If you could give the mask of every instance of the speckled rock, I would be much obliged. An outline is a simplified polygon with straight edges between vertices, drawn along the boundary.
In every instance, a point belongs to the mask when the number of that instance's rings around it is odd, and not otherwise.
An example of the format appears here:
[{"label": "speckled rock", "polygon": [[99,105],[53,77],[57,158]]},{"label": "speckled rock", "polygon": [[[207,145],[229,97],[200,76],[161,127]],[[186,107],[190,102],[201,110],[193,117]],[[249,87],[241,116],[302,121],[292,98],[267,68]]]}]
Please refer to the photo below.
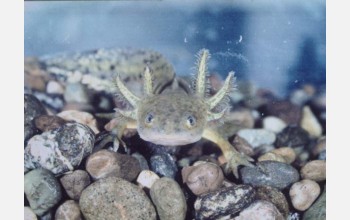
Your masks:
[{"label": "speckled rock", "polygon": [[296,158],[296,154],[293,148],[287,147],[281,147],[276,149],[275,149],[271,151],[271,152],[281,156],[285,159],[286,163],[290,164],[294,162]]},{"label": "speckled rock", "polygon": [[94,132],[95,134],[99,133],[99,131],[97,127],[97,122],[93,115],[87,112],[78,111],[74,110],[67,110],[59,113],[56,115],[67,121],[73,121],[86,125],[91,128]]},{"label": "speckled rock", "polygon": [[150,190],[150,195],[152,200],[156,207],[160,220],[184,220],[186,216],[187,206],[185,196],[177,182],[170,178],[166,177],[163,177],[154,182]]},{"label": "speckled rock", "polygon": [[36,127],[37,128],[42,131],[44,132],[56,129],[57,128],[58,128],[66,123],[66,121],[60,117],[56,116],[48,115],[43,115],[39,116],[34,119],[34,123]]},{"label": "speckled rock", "polygon": [[271,131],[275,133],[278,133],[282,131],[287,125],[283,120],[274,116],[268,116],[264,118],[262,122],[264,130],[265,129]]},{"label": "speckled rock", "polygon": [[36,169],[27,173],[24,177],[24,191],[27,198],[29,202],[31,208],[35,214],[41,216],[60,201],[62,195],[60,185],[53,174],[49,171],[45,169]]},{"label": "speckled rock", "polygon": [[250,156],[250,157],[254,155],[254,150],[250,144],[244,139],[237,135],[235,135],[230,143],[233,145],[238,152],[243,153],[248,156]]},{"label": "speckled rock", "polygon": [[248,207],[244,209],[244,210],[240,212],[239,216],[235,217],[234,220],[283,220],[285,219],[276,207],[270,202],[262,200],[257,200]]},{"label": "speckled rock", "polygon": [[326,187],[321,195],[311,207],[307,210],[306,211],[303,216],[303,220],[326,220]]},{"label": "speckled rock", "polygon": [[310,161],[304,165],[300,171],[300,172],[302,179],[308,179],[312,180],[317,181],[317,182],[326,180],[326,161],[324,160],[312,160],[314,161]]},{"label": "speckled rock", "polygon": [[270,202],[276,206],[276,207],[279,211],[284,217],[287,217],[289,213],[289,205],[287,200],[283,193],[275,188],[267,186],[259,186],[261,187],[256,187],[257,199],[261,200],[265,200]]},{"label": "speckled rock", "polygon": [[24,166],[28,169],[34,169],[40,167],[46,168],[55,174],[61,174],[69,171],[73,171],[75,167],[77,167],[86,156],[90,154],[93,148],[95,137],[91,129],[84,125],[77,123],[66,123],[66,124],[54,130],[42,133],[41,135],[36,135],[29,140],[24,153]]},{"label": "speckled rock", "polygon": [[24,207],[24,220],[37,220],[37,216],[36,215],[30,207]]},{"label": "speckled rock", "polygon": [[279,162],[286,163],[286,161],[284,157],[275,153],[271,152],[268,152],[262,155],[257,159],[259,162],[264,161],[275,161]]},{"label": "speckled rock", "polygon": [[83,190],[91,183],[90,178],[87,172],[83,170],[76,170],[71,173],[66,174],[60,178],[60,181],[67,194],[71,199],[75,200],[79,200],[80,197]]},{"label": "speckled rock", "polygon": [[198,196],[194,204],[196,219],[217,219],[228,216],[233,215],[237,213],[250,204],[254,201],[255,197],[255,191],[252,186],[246,185],[237,185],[232,187],[222,188],[212,192]]},{"label": "speckled rock", "polygon": [[112,151],[103,149],[103,150],[98,151],[89,156],[86,162],[86,169],[94,180],[99,179],[111,176],[118,177],[131,181],[135,180],[138,175],[141,171],[141,168],[137,159],[129,155],[124,154],[120,154]]},{"label": "speckled rock", "polygon": [[148,170],[143,170],[139,175],[136,181],[141,187],[144,187],[150,189],[156,180],[157,181],[159,178],[159,176],[152,171]]},{"label": "speckled rock", "polygon": [[254,148],[258,147],[262,145],[269,145],[274,143],[276,139],[276,135],[272,132],[264,129],[242,129],[238,131],[237,135],[244,139]]},{"label": "speckled rock", "polygon": [[166,177],[172,178],[174,179],[177,172],[178,170],[175,161],[170,154],[164,153],[160,154],[156,154],[152,156],[151,155],[150,162],[151,170],[153,171],[161,177],[165,176]]},{"label": "speckled rock", "polygon": [[282,131],[282,132],[277,135],[277,137],[275,145],[278,147],[293,147],[291,148],[303,147],[307,145],[309,141],[309,134],[305,130],[298,126],[292,125],[287,127]]},{"label": "speckled rock", "polygon": [[38,99],[34,96],[30,94],[24,94],[24,140],[25,142],[29,140],[34,135],[39,133],[39,131],[35,126],[33,119],[41,115],[46,115],[47,113],[45,109]]},{"label": "speckled rock", "polygon": [[290,189],[289,193],[294,208],[300,211],[304,211],[310,207],[315,200],[316,200],[320,193],[320,187],[316,182],[311,180],[305,179],[306,180],[302,180],[299,182],[294,183]]},{"label": "speckled rock", "polygon": [[205,193],[218,189],[222,184],[224,180],[224,175],[222,169],[217,165],[213,163],[207,162],[202,162],[194,166],[184,167],[181,172],[183,181],[195,195],[199,195]]},{"label": "speckled rock", "polygon": [[56,211],[55,216],[55,220],[81,220],[82,218],[79,207],[78,203],[77,203],[73,200],[67,200],[62,204],[60,205]]},{"label": "speckled rock", "polygon": [[255,167],[244,167],[240,170],[241,172],[242,179],[245,184],[250,184],[254,186],[262,186],[266,185],[280,189],[283,189],[296,182],[299,180],[299,173],[295,168],[288,164],[274,161],[263,161],[257,163]]},{"label": "speckled rock", "polygon": [[302,117],[300,122],[300,126],[305,130],[313,137],[320,137],[322,134],[322,127],[318,120],[311,110],[309,106],[304,106],[302,112]]},{"label": "speckled rock", "polygon": [[103,220],[126,219],[132,219],[149,220],[156,219],[156,214],[155,209],[151,202],[143,190],[137,186],[123,179],[115,177],[106,177],[98,180],[90,185],[83,191],[79,202],[80,208],[86,220]]}]

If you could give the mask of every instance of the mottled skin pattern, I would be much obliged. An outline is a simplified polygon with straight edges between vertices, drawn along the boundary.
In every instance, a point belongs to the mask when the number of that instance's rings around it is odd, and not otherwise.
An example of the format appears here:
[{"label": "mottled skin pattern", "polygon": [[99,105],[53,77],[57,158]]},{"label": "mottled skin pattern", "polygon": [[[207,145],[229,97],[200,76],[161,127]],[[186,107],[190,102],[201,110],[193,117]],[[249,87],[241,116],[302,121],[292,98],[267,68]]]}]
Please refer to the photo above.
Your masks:
[{"label": "mottled skin pattern", "polygon": [[175,146],[188,144],[196,142],[202,138],[208,139],[218,145],[222,151],[234,175],[238,178],[238,165],[253,166],[250,162],[252,159],[237,152],[229,142],[214,130],[213,126],[208,126],[208,122],[221,119],[229,107],[219,108],[226,105],[227,97],[234,87],[235,78],[233,72],[229,73],[222,88],[213,97],[207,97],[207,63],[210,55],[208,50],[204,49],[199,52],[197,67],[197,72],[192,86],[186,91],[185,86],[174,79],[170,89],[166,89],[157,93],[155,91],[154,79],[150,68],[146,67],[144,75],[144,93],[143,97],[139,97],[132,93],[124,84],[118,75],[116,78],[115,83],[118,90],[118,96],[124,98],[131,106],[131,110],[115,109],[117,114],[117,118],[112,120],[105,126],[106,130],[117,132],[116,146],[120,141],[125,129],[129,128],[137,130],[141,138],[147,141],[162,145],[171,146]]}]

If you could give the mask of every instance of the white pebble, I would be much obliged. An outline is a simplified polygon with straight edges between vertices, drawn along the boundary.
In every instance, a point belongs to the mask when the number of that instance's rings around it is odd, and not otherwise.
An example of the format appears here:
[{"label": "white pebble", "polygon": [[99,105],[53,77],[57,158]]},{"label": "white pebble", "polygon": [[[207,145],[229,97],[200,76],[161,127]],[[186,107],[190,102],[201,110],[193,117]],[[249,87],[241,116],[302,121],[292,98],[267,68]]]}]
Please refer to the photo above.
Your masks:
[{"label": "white pebble", "polygon": [[304,211],[308,209],[317,198],[319,196],[320,192],[320,186],[314,181],[306,179],[303,180],[295,183],[294,183],[291,188],[289,192],[290,197],[294,208],[300,211]]},{"label": "white pebble", "polygon": [[283,120],[277,117],[273,116],[268,116],[263,119],[263,128],[267,130],[269,130],[275,133],[278,133],[282,131],[287,125]]},{"label": "white pebble", "polygon": [[308,132],[311,136],[316,137],[321,137],[322,133],[322,127],[315,116],[312,112],[309,106],[305,106],[302,111],[302,118],[300,124],[300,126]]},{"label": "white pebble", "polygon": [[55,81],[49,81],[47,84],[46,88],[46,92],[49,94],[62,94],[64,93],[64,89],[62,85],[59,83]]},{"label": "white pebble", "polygon": [[143,170],[139,175],[136,181],[141,187],[144,187],[150,189],[154,183],[155,181],[159,179],[159,176],[155,173],[153,171],[147,170]]}]

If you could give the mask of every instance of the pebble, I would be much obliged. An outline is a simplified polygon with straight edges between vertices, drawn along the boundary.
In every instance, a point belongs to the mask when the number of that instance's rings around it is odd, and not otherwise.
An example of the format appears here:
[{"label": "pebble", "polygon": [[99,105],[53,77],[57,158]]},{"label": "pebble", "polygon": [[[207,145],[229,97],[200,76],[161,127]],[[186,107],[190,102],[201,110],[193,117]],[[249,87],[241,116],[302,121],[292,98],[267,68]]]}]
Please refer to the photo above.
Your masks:
[{"label": "pebble", "polygon": [[301,177],[303,179],[309,179],[318,182],[326,180],[326,161],[324,160],[312,160],[314,161],[310,161],[305,164],[300,171]]},{"label": "pebble", "polygon": [[286,161],[284,157],[273,152],[268,152],[262,155],[257,159],[259,162],[264,161],[275,161],[279,162],[286,163]]},{"label": "pebble", "polygon": [[77,203],[73,200],[67,200],[62,204],[60,205],[56,211],[55,216],[55,220],[81,220],[82,218],[79,207],[78,203]]},{"label": "pebble", "polygon": [[320,186],[314,181],[306,179],[300,181],[293,184],[290,189],[289,194],[294,208],[300,211],[304,211],[310,207],[315,200],[316,200],[320,193]]},{"label": "pebble", "polygon": [[87,172],[83,170],[76,170],[71,173],[66,174],[60,178],[60,181],[68,196],[72,199],[77,201],[80,197],[83,190],[91,183],[90,178]]},{"label": "pebble", "polygon": [[320,137],[322,134],[322,127],[318,120],[311,110],[309,106],[304,106],[302,110],[302,116],[300,124],[301,127],[305,130],[313,137]]},{"label": "pebble", "polygon": [[277,138],[275,143],[276,147],[291,147],[293,148],[302,147],[306,146],[309,142],[309,134],[305,130],[298,126],[294,125],[289,125],[291,126],[286,127],[281,133],[277,134]]},{"label": "pebble", "polygon": [[138,160],[141,168],[141,170],[150,170],[150,169],[148,165],[148,161],[146,159],[142,154],[136,152],[131,155],[132,156]]},{"label": "pebble", "polygon": [[133,181],[138,175],[141,171],[141,168],[137,159],[129,155],[117,153],[112,151],[103,149],[96,152],[89,156],[86,162],[86,170],[91,176],[94,180],[103,178],[111,176],[118,177],[125,179],[129,181]]},{"label": "pebble", "polygon": [[33,119],[41,115],[46,115],[47,113],[45,109],[39,100],[34,96],[30,94],[24,94],[24,141],[27,142],[30,138],[39,133],[39,131],[35,126]]},{"label": "pebble", "polygon": [[312,154],[313,156],[317,156],[321,153],[326,150],[326,136],[325,136],[318,138],[318,139],[315,145],[312,149]]},{"label": "pebble", "polygon": [[244,210],[240,212],[239,216],[235,217],[234,220],[282,220],[286,219],[283,216],[275,206],[270,202],[262,200],[257,200],[248,207],[244,209]]},{"label": "pebble", "polygon": [[39,116],[34,119],[34,123],[36,127],[37,128],[42,131],[44,132],[48,131],[53,130],[65,124],[66,122],[65,120],[60,117],[56,116],[48,115],[43,115]]},{"label": "pebble", "polygon": [[254,149],[254,157],[258,157],[269,152],[274,151],[272,150],[277,149],[272,145],[262,145]]},{"label": "pebble", "polygon": [[255,167],[244,167],[240,170],[242,179],[244,184],[250,184],[254,186],[262,186],[266,185],[269,186],[274,187],[281,190],[298,181],[299,179],[299,174],[297,170],[289,164],[273,161],[263,161],[257,163]]},{"label": "pebble", "polygon": [[172,179],[167,177],[163,177],[155,181],[150,190],[150,195],[152,200],[156,207],[160,220],[184,220],[186,216],[187,206],[185,196],[178,183]]},{"label": "pebble", "polygon": [[276,139],[276,135],[272,132],[264,129],[242,129],[238,131],[237,135],[244,139],[254,148],[258,147],[262,145],[269,145],[274,143]]},{"label": "pebble", "polygon": [[82,83],[68,83],[66,86],[64,94],[64,98],[67,103],[83,103],[85,104],[89,102],[89,98],[86,90]]},{"label": "pebble", "polygon": [[321,195],[311,207],[307,210],[306,211],[303,216],[303,220],[326,220],[326,187]]},{"label": "pebble", "polygon": [[74,110],[67,110],[59,113],[56,115],[63,119],[67,121],[72,121],[86,125],[91,128],[94,132],[95,134],[99,133],[99,129],[97,127],[97,122],[93,115],[87,112],[85,112]]},{"label": "pebble", "polygon": [[144,191],[136,185],[117,177],[106,177],[98,180],[90,185],[83,191],[79,201],[80,208],[86,220],[92,220],[101,219],[105,220],[124,219],[156,220],[156,212],[154,207]]},{"label": "pebble", "polygon": [[55,174],[62,174],[68,171],[73,171],[81,162],[93,149],[95,137],[91,129],[84,125],[77,123],[67,123],[55,130],[44,132],[40,135],[36,135],[29,140],[24,153],[24,166],[28,169],[34,169],[40,167],[46,168]]},{"label": "pebble", "polygon": [[275,188],[267,186],[259,186],[261,187],[256,187],[257,199],[261,200],[265,200],[270,202],[276,206],[276,207],[283,216],[288,216],[289,212],[289,205],[287,200],[283,193]]},{"label": "pebble", "polygon": [[156,180],[157,181],[159,178],[159,176],[152,171],[148,170],[143,170],[139,175],[136,181],[139,185],[140,186],[144,188],[144,187],[150,189]]},{"label": "pebble", "polygon": [[287,125],[283,120],[277,117],[273,116],[268,116],[264,118],[262,122],[264,130],[265,129],[271,131],[277,134],[278,133],[280,133]]},{"label": "pebble", "polygon": [[160,154],[156,154],[151,156],[150,160],[150,164],[151,170],[161,177],[165,176],[166,177],[172,178],[174,179],[178,171],[175,160],[173,158],[170,154],[166,153],[162,153]]},{"label": "pebble", "polygon": [[222,186],[224,179],[224,175],[222,169],[217,165],[213,163],[209,162],[203,162],[194,166],[184,167],[181,172],[183,181],[195,195],[200,195],[217,189]]},{"label": "pebble", "polygon": [[55,81],[52,80],[48,82],[46,86],[46,92],[49,94],[56,94],[63,95],[65,90],[63,86],[59,83]]},{"label": "pebble", "polygon": [[301,116],[301,110],[299,106],[295,105],[289,101],[285,100],[273,100],[266,104],[263,113],[270,116],[274,116],[279,118],[283,120],[286,124],[298,124],[300,120]]},{"label": "pebble", "polygon": [[232,146],[239,152],[251,157],[252,156],[254,156],[254,150],[250,144],[244,139],[237,135],[235,135],[231,142]]},{"label": "pebble", "polygon": [[281,156],[285,159],[286,163],[290,164],[294,162],[296,158],[296,154],[293,148],[287,147],[281,147],[276,149],[275,149],[271,151],[271,152]]},{"label": "pebble", "polygon": [[221,188],[213,192],[209,192],[209,193],[198,196],[194,204],[196,219],[200,220],[205,219],[220,219],[218,218],[229,216],[239,212],[253,202],[255,198],[255,191],[253,187],[249,185],[237,185],[231,187]]},{"label": "pebble", "polygon": [[37,220],[37,216],[36,215],[30,207],[24,207],[24,220]]},{"label": "pebble", "polygon": [[47,211],[56,205],[60,200],[62,196],[60,185],[53,174],[49,171],[45,169],[36,169],[31,171],[24,175],[24,192],[29,202],[31,208],[35,214],[40,216],[44,215]]}]

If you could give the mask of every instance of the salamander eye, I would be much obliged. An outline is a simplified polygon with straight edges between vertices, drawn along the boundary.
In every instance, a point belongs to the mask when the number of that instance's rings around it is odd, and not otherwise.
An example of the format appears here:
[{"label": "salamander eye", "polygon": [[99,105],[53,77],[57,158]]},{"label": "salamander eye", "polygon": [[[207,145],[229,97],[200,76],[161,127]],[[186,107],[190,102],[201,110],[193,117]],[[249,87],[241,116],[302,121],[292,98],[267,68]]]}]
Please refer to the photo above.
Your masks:
[{"label": "salamander eye", "polygon": [[195,117],[191,116],[188,116],[187,119],[186,123],[188,127],[192,127],[196,125],[196,121]]},{"label": "salamander eye", "polygon": [[152,123],[153,119],[154,119],[154,117],[152,113],[148,113],[145,118],[145,123],[148,124]]}]

